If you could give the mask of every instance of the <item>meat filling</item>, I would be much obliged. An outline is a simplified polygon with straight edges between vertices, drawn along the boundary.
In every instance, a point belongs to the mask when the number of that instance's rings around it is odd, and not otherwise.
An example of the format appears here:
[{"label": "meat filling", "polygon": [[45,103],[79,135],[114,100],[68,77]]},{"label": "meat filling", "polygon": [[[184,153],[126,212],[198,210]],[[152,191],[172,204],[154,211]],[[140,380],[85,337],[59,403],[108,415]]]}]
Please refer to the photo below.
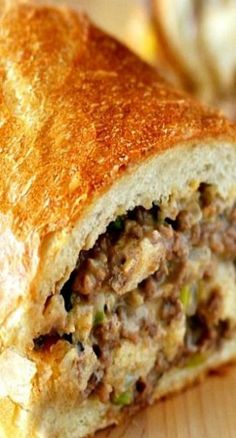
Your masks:
[{"label": "meat filling", "polygon": [[35,341],[35,355],[55,350],[59,344],[67,351],[76,350],[76,366],[80,371],[78,378],[78,392],[82,399],[92,396],[98,397],[103,403],[109,402],[116,408],[148,400],[162,375],[170,369],[197,366],[203,364],[211,353],[221,348],[222,342],[231,337],[235,330],[236,320],[236,292],[235,271],[236,249],[236,205],[228,204],[217,193],[214,187],[202,183],[199,188],[187,198],[152,206],[149,210],[139,207],[112,222],[104,234],[100,236],[92,249],[80,253],[77,265],[69,280],[64,286],[59,296],[52,296],[47,301],[45,315],[58,315],[62,318],[52,318],[50,331],[46,322],[45,329]]}]

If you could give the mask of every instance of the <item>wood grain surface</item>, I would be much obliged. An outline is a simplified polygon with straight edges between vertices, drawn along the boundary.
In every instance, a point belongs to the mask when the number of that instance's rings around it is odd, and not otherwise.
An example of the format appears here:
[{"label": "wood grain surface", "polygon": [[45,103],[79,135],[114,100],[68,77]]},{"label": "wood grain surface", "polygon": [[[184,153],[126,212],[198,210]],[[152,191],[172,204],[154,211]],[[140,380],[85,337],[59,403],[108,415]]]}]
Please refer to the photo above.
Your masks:
[{"label": "wood grain surface", "polygon": [[219,373],[210,375],[204,382],[189,389],[166,400],[158,402],[155,406],[143,410],[134,417],[128,420],[119,427],[109,429],[96,435],[96,438],[236,438],[236,366],[229,366],[222,369]]}]

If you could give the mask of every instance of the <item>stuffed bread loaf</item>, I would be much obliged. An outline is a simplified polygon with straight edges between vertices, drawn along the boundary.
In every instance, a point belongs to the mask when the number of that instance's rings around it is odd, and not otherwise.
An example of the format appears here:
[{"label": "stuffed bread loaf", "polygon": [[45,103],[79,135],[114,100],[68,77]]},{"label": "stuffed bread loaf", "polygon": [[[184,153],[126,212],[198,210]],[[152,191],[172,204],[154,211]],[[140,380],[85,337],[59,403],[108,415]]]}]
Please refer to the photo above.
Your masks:
[{"label": "stuffed bread loaf", "polygon": [[0,226],[0,437],[83,437],[120,420],[122,416],[171,392],[181,389],[212,368],[236,357],[236,291],[235,274],[236,242],[236,129],[224,118],[170,87],[150,68],[117,42],[94,27],[83,17],[68,9],[21,4],[3,9],[0,21],[1,104],[0,111],[0,185],[1,189]]}]

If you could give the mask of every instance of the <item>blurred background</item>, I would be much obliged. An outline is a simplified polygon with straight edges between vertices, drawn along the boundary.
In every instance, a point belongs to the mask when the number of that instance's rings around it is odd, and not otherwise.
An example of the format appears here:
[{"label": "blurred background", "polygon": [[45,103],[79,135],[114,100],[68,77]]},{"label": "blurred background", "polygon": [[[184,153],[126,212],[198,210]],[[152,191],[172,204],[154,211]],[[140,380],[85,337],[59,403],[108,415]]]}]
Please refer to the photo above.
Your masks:
[{"label": "blurred background", "polygon": [[118,38],[145,60],[155,66],[169,80],[206,103],[214,106],[220,109],[229,117],[236,120],[236,0],[66,0],[72,5],[85,11],[94,22],[111,34]]},{"label": "blurred background", "polygon": [[156,36],[152,19],[152,13],[151,4],[152,0],[53,0],[57,3],[67,3],[86,12],[93,21],[95,23],[106,31],[120,40],[146,60],[151,63],[155,62],[156,50]]}]

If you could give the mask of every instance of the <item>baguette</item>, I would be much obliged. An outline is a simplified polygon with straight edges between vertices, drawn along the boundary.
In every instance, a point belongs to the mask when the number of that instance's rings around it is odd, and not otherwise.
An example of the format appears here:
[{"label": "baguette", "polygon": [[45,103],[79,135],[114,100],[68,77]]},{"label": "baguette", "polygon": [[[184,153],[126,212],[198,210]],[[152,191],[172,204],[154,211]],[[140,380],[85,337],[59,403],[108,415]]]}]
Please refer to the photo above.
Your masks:
[{"label": "baguette", "polygon": [[124,415],[188,385],[212,369],[236,357],[236,288],[235,276],[236,240],[236,131],[235,126],[220,115],[174,89],[127,49],[88,22],[86,18],[66,8],[40,6],[26,3],[11,5],[2,10],[0,21],[1,89],[0,128],[1,132],[0,279],[0,437],[33,438],[81,438],[121,420]]}]

